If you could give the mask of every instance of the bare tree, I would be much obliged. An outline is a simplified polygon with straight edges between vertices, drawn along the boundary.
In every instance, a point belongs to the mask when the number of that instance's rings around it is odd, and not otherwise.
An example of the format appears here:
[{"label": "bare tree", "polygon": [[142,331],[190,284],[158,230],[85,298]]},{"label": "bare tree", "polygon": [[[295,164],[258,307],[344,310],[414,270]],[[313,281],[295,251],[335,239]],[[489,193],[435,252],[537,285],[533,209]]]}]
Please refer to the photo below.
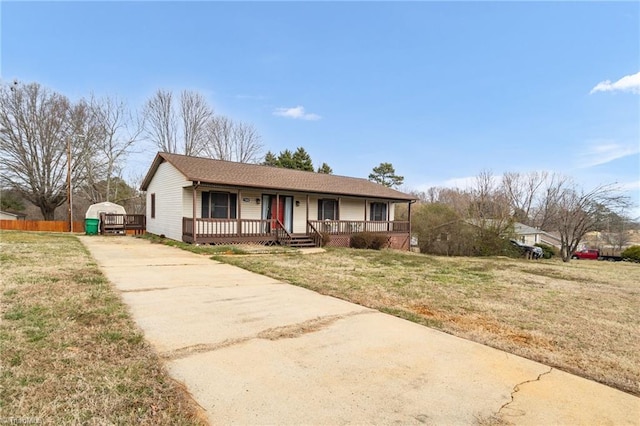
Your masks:
[{"label": "bare tree", "polygon": [[556,228],[560,235],[561,245],[560,250],[563,261],[567,263],[587,232],[596,230],[599,219],[599,214],[603,208],[610,209],[627,207],[628,198],[620,195],[617,187],[612,184],[600,185],[590,191],[585,191],[577,186],[570,180],[566,178],[555,179],[553,186],[547,189],[547,199],[543,200],[547,213],[546,220]]},{"label": "bare tree", "polygon": [[262,151],[263,147],[260,136],[252,125],[241,122],[236,122],[224,116],[215,116],[209,122],[207,128],[207,141],[204,147],[204,153],[211,158],[244,163],[259,163],[262,159]]},{"label": "bare tree", "polygon": [[143,123],[139,117],[131,113],[125,102],[116,98],[107,97],[100,99],[92,97],[89,104],[96,133],[95,137],[89,138],[95,141],[92,150],[85,153],[90,157],[85,160],[87,170],[84,187],[87,196],[92,203],[104,201],[112,201],[118,197],[117,191],[120,185],[112,185],[113,179],[120,179],[124,162],[143,132]]},{"label": "bare tree", "polygon": [[[85,142],[75,143],[79,135],[89,133],[86,128],[87,106],[83,101],[73,106],[65,96],[48,90],[35,83],[24,85],[3,85],[0,89],[0,155],[2,159],[0,170],[2,185],[14,188],[26,199],[38,207],[45,220],[53,220],[55,209],[67,200],[66,190],[68,158],[67,145],[71,146],[73,159],[84,158],[83,152],[90,144]],[[72,179],[77,179],[86,171],[81,161],[73,161]]]},{"label": "bare tree", "polygon": [[531,221],[537,228],[545,230],[556,230],[556,219],[558,206],[556,201],[560,196],[560,194],[565,187],[570,184],[570,179],[566,176],[554,173],[546,179],[544,186],[537,202],[531,211]]},{"label": "bare tree", "polygon": [[[181,92],[179,102],[177,106],[172,91],[158,90],[147,102],[143,112],[145,119],[145,134],[160,150],[165,152],[196,156],[201,154],[207,137],[207,127],[213,116],[213,110],[204,97],[199,93],[192,91],[185,90]],[[178,134],[182,135],[182,140],[179,140]]]},{"label": "bare tree", "polygon": [[181,92],[180,105],[180,116],[182,123],[183,139],[184,145],[183,154],[193,156],[198,155],[202,152],[206,142],[207,132],[207,125],[213,117],[213,110],[208,104],[205,98],[199,93],[185,90]]},{"label": "bare tree", "polygon": [[544,183],[549,177],[548,172],[532,172],[525,174],[510,172],[503,175],[501,185],[503,193],[505,194],[511,206],[513,216],[515,220],[529,225],[533,225],[532,210],[539,196],[542,187]]},{"label": "bare tree", "polygon": [[177,137],[178,129],[178,122],[173,103],[173,96],[171,92],[162,90],[158,90],[147,102],[144,109],[146,135],[161,151],[171,153],[179,153]]}]

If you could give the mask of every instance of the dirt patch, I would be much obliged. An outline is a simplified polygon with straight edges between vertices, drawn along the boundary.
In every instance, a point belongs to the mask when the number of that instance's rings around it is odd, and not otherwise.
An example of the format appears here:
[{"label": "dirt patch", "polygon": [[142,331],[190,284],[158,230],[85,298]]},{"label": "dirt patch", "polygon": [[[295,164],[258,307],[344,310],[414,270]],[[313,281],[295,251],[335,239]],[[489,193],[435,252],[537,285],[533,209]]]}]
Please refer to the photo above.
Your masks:
[{"label": "dirt patch", "polygon": [[329,295],[395,315],[465,338],[495,347],[609,385],[640,396],[640,341],[636,336],[640,326],[640,281],[640,265],[623,262],[576,261],[568,264],[553,260],[533,261],[504,258],[450,258],[387,250],[379,251],[332,248],[314,256],[269,255],[224,257],[219,260]]}]

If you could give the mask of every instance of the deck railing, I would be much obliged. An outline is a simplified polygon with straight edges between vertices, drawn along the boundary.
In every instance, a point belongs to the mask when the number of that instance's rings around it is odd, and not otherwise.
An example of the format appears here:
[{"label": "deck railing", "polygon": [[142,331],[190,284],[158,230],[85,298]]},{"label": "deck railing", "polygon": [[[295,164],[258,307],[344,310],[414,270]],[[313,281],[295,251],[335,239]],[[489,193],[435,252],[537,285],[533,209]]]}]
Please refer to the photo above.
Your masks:
[{"label": "deck railing", "polygon": [[100,233],[103,234],[106,232],[120,230],[125,231],[129,230],[138,231],[144,231],[146,228],[146,216],[142,214],[123,214],[101,213],[100,216]]},{"label": "deck railing", "polygon": [[[251,237],[268,236],[272,234],[271,230],[276,228],[274,220],[244,219],[218,219],[196,218],[196,231],[197,237]],[[193,218],[183,217],[183,235],[193,237]]]},{"label": "deck railing", "polygon": [[325,232],[332,235],[351,234],[362,232],[366,232],[405,233],[409,232],[409,221],[368,221],[346,220],[310,220],[308,222],[310,227],[320,233]]}]

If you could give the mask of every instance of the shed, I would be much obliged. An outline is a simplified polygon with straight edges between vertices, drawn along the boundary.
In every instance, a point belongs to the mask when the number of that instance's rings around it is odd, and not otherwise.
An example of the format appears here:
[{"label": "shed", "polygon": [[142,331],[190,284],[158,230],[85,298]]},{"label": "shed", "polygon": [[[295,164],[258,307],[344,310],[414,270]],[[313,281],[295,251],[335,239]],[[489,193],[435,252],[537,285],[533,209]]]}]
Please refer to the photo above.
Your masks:
[{"label": "shed", "polygon": [[94,219],[100,219],[100,214],[103,213],[114,214],[118,214],[125,215],[126,213],[124,206],[109,202],[102,202],[100,203],[92,204],[88,209],[85,215],[85,218]]},{"label": "shed", "polygon": [[26,216],[26,214],[15,212],[4,211],[0,211],[0,220],[25,220]]},{"label": "shed", "polygon": [[89,221],[93,219],[98,219],[99,233],[102,234],[125,234],[125,224],[126,212],[123,206],[109,202],[103,202],[90,205],[85,215],[85,220]]}]

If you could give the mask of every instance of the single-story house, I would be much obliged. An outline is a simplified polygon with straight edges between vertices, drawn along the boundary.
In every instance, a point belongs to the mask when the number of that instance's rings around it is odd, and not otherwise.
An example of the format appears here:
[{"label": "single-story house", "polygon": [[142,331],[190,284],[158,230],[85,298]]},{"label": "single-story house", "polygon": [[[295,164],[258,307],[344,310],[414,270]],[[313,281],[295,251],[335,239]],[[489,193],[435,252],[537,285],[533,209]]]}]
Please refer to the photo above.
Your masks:
[{"label": "single-story house", "polygon": [[0,211],[0,220],[25,220],[26,216],[26,214],[15,212],[4,211]]},{"label": "single-story house", "polygon": [[534,227],[528,226],[518,222],[514,224],[514,233],[516,234],[518,241],[526,245],[532,246],[538,243],[554,246],[559,248],[561,244],[559,237]]},{"label": "single-story house", "polygon": [[161,152],[157,154],[141,186],[146,193],[146,220],[147,232],[190,243],[205,244],[237,244],[244,243],[277,244],[296,246],[348,246],[351,234],[366,231],[386,235],[389,247],[409,250],[410,241],[410,221],[394,221],[396,203],[407,203],[410,209],[415,197],[364,179],[258,165],[173,154]]}]

